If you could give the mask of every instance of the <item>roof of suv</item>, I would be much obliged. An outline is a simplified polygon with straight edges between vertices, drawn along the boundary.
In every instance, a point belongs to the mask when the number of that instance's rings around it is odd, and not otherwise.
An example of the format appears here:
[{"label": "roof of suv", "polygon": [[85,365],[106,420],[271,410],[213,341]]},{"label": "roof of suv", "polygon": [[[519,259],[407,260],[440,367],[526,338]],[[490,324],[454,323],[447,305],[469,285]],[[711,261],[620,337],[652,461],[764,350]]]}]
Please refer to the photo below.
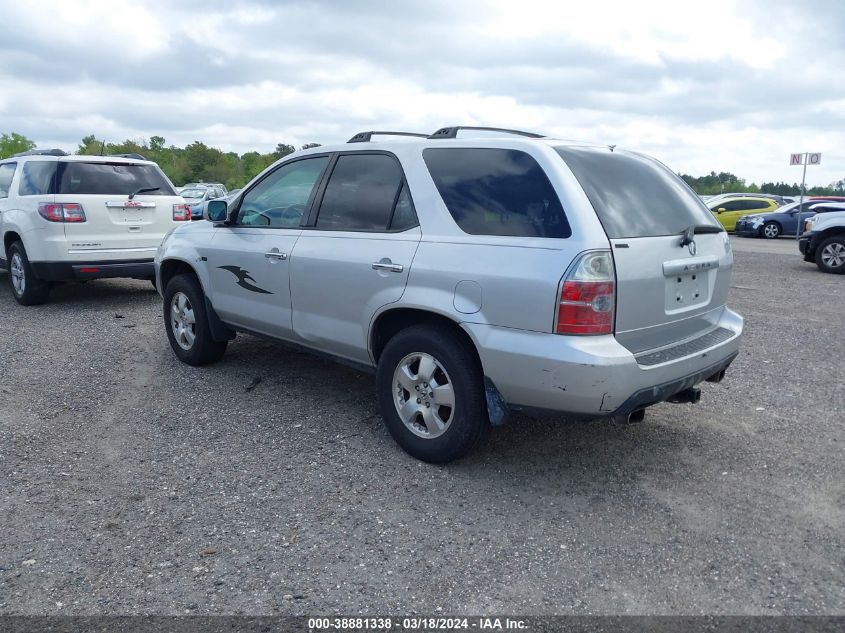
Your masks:
[{"label": "roof of suv", "polygon": [[137,164],[144,164],[157,165],[154,161],[116,156],[100,155],[67,155],[63,156],[43,154],[28,154],[24,155],[12,156],[4,159],[0,159],[0,163],[7,162],[40,161],[63,162],[103,162],[114,163]]}]

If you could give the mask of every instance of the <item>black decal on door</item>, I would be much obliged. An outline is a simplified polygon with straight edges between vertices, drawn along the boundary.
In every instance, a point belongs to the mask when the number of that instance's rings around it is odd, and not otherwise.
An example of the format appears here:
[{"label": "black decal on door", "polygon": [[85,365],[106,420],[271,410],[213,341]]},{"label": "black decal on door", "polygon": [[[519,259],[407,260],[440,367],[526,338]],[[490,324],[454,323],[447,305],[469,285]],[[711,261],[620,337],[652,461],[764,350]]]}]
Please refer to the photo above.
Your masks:
[{"label": "black decal on door", "polygon": [[218,268],[229,271],[238,278],[237,285],[247,290],[254,292],[265,294],[274,294],[248,282],[255,282],[255,280],[248,271],[237,266],[228,265],[226,266],[219,266]]}]

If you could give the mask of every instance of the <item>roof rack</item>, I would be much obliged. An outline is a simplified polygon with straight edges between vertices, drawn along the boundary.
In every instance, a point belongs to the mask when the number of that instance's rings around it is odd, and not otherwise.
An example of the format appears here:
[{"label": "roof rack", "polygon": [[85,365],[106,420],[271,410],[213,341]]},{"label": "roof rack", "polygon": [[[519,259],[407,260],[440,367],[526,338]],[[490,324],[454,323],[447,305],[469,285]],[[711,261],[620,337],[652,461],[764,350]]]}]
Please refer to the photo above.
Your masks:
[{"label": "roof rack", "polygon": [[14,154],[13,157],[18,157],[38,155],[51,156],[68,156],[68,153],[60,149],[55,148],[53,149],[49,149],[43,150],[35,149],[22,152]]},{"label": "roof rack", "polygon": [[354,135],[347,143],[370,142],[372,135],[406,136],[424,138],[430,138],[427,134],[407,132],[385,131],[366,131]]},{"label": "roof rack", "polygon": [[544,138],[544,135],[535,133],[511,129],[491,127],[461,126],[454,126],[450,127],[445,127],[438,130],[427,138],[434,139],[457,138],[458,131],[463,130],[491,131],[496,132],[500,132],[522,136],[532,138]]},{"label": "roof rack", "polygon": [[148,160],[144,156],[138,153],[122,153],[118,154],[113,154],[108,156],[139,160]]}]

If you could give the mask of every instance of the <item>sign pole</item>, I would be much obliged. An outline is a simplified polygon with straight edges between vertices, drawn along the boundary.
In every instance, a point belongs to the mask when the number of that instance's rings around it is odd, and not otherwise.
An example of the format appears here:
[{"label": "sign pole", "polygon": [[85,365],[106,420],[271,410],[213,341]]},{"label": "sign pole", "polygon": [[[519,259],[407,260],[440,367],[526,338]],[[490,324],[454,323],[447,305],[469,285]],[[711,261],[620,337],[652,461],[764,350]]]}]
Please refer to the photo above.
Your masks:
[{"label": "sign pole", "polygon": [[806,191],[806,172],[808,164],[819,165],[821,160],[821,153],[815,153],[805,152],[790,155],[790,166],[803,165],[803,171],[801,188],[799,205],[797,213],[797,217],[796,238],[799,238],[803,230],[803,204]]},{"label": "sign pole", "polygon": [[803,170],[802,181],[799,205],[797,216],[796,239],[800,238],[800,236],[803,230],[803,206],[805,191],[805,186],[807,163],[809,159],[809,153],[804,153],[803,158]]}]

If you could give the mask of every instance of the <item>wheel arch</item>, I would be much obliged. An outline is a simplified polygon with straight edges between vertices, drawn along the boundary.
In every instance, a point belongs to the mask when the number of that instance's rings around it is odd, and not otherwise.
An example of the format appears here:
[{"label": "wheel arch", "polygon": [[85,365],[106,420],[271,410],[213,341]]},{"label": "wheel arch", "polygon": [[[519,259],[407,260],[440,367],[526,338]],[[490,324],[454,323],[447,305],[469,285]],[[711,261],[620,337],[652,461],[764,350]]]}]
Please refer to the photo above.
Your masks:
[{"label": "wheel arch", "polygon": [[821,241],[833,236],[838,235],[845,235],[845,225],[837,225],[825,229],[819,233],[818,243],[821,243]]},{"label": "wheel arch", "polygon": [[452,316],[437,312],[420,308],[400,307],[394,307],[383,311],[375,316],[372,321],[369,334],[369,346],[370,354],[375,364],[377,364],[380,356],[390,339],[402,330],[415,325],[429,325],[448,329],[467,342],[471,348],[483,369],[476,343],[466,330]]},{"label": "wheel arch", "polygon": [[169,281],[178,274],[192,274],[199,282],[204,291],[205,291],[201,278],[197,271],[191,264],[184,260],[175,258],[167,258],[159,264],[159,276],[161,283],[162,293]]},{"label": "wheel arch", "polygon": [[23,242],[21,235],[15,230],[10,230],[3,235],[3,253],[7,259],[9,249],[14,242],[19,241]]}]

